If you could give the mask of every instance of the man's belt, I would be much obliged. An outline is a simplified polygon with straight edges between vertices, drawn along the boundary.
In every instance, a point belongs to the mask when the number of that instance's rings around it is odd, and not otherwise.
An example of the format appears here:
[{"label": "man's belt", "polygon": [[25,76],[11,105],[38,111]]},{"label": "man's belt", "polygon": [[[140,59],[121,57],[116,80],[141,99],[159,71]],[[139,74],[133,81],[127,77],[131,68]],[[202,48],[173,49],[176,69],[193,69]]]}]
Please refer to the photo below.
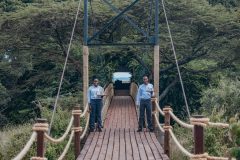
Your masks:
[{"label": "man's belt", "polygon": [[147,99],[141,99],[141,101],[151,101],[151,98]]}]

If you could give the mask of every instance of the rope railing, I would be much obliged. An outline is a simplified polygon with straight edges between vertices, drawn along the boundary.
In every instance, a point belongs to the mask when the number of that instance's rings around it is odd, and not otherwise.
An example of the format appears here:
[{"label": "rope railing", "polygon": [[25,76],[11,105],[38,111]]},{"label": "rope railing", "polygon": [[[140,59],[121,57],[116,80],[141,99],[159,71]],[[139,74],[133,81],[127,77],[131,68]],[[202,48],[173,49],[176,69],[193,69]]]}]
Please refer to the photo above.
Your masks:
[{"label": "rope railing", "polygon": [[165,114],[161,108],[160,107],[157,101],[157,98],[155,98],[154,101],[156,107],[159,113],[163,116],[165,116]]},{"label": "rope railing", "polygon": [[[172,139],[177,146],[180,151],[185,155],[191,158],[195,157],[194,156],[194,155],[185,149],[180,143],[177,139],[173,132],[172,133],[172,129],[170,129],[169,132],[172,138]],[[203,158],[203,155],[199,155],[199,158]]]},{"label": "rope railing", "polygon": [[80,138],[81,140],[86,136],[88,129],[90,118],[90,116],[88,116],[85,126],[84,130],[81,135]]},{"label": "rope railing", "polygon": [[89,112],[89,107],[88,102],[85,107],[83,112],[80,117],[81,118],[85,117]]},{"label": "rope railing", "polygon": [[192,160],[196,160],[200,159],[205,158],[208,160],[227,160],[230,158],[226,157],[219,157],[209,156],[208,153],[198,154],[193,154],[186,150],[180,143],[177,139],[172,130],[173,129],[169,129],[169,132],[172,138],[172,139],[178,148],[181,152]]},{"label": "rope railing", "polygon": [[[169,153],[170,147],[170,137],[181,152],[192,160],[200,160],[204,159],[209,160],[226,160],[230,159],[226,157],[221,157],[209,156],[208,153],[204,153],[203,150],[204,146],[197,146],[199,145],[203,145],[203,128],[208,127],[229,128],[229,124],[224,123],[220,123],[210,122],[210,118],[198,117],[194,117],[190,118],[190,124],[184,122],[177,117],[169,106],[164,108],[162,111],[158,104],[156,99],[154,105],[156,106],[152,107],[156,109],[154,111],[153,113],[154,119],[156,123],[156,127],[164,134],[165,141],[164,139],[164,150],[167,155],[170,156],[170,151]],[[170,125],[170,120],[171,118],[176,121],[179,125],[185,128],[192,129],[194,134],[195,150],[196,153],[191,153],[183,147],[177,139],[172,130],[172,128]],[[157,113],[160,113],[160,111],[164,113],[160,115],[163,115],[165,119],[165,123],[163,127],[161,125],[158,118]],[[201,139],[201,142],[199,142],[199,139]]]},{"label": "rope railing", "polygon": [[54,143],[59,143],[63,141],[63,139],[64,141],[70,131],[73,123],[73,118],[74,120],[73,116],[72,116],[67,128],[63,135],[59,138],[57,139],[53,138],[46,133],[44,135],[47,140]]},{"label": "rope railing", "polygon": [[[173,113],[172,109],[168,107],[164,109],[167,110],[169,109],[169,113],[172,119],[176,121],[179,125],[185,128],[192,129],[193,129],[195,123],[195,125],[200,125],[204,127],[208,126],[210,127],[214,127],[229,128],[229,124],[224,123],[220,123],[210,122],[210,119],[209,118],[205,118],[200,122],[194,122],[194,118],[190,118],[191,124],[189,124],[181,120]],[[163,116],[165,116],[165,114],[164,110],[161,109],[157,101],[157,99],[154,99],[155,104],[158,112]],[[199,117],[197,120],[199,121]]]},{"label": "rope railing", "polygon": [[225,123],[220,123],[210,122],[210,119],[208,118],[190,118],[190,121],[192,125],[196,125],[200,126],[205,127],[209,126],[210,127],[227,128],[229,128],[229,124]]},{"label": "rope railing", "polygon": [[156,122],[157,126],[162,133],[166,132],[165,131],[159,122],[158,117],[156,112],[153,114]]},{"label": "rope railing", "polygon": [[71,143],[74,136],[74,130],[72,130],[68,141],[66,146],[65,146],[64,150],[58,159],[59,160],[63,160],[66,155],[67,152],[69,148]]},{"label": "rope railing", "polygon": [[[74,134],[78,133],[82,132],[82,128],[80,126],[80,119],[82,112],[79,106],[76,106],[72,112],[72,116],[66,129],[63,135],[59,138],[56,138],[58,139],[52,137],[48,134],[49,126],[46,119],[38,119],[37,123],[34,124],[33,129],[32,127],[33,132],[29,140],[26,144],[24,148],[22,150],[13,160],[20,160],[24,158],[30,149],[36,139],[37,139],[36,146],[37,144],[37,155],[38,156],[30,158],[33,160],[43,160],[48,159],[44,157],[44,147],[45,141],[43,140],[46,140],[53,143],[59,143],[65,140],[71,130],[71,132],[71,133],[67,144],[64,149],[64,150],[58,159],[61,160],[63,159],[67,152],[72,141]],[[80,141],[79,143],[79,151],[80,151]],[[77,122],[77,126],[76,124],[73,124]],[[88,125],[88,124],[89,123],[85,124]],[[74,142],[77,144],[78,144],[78,143]],[[80,134],[79,137],[80,139]]]},{"label": "rope railing", "polygon": [[24,147],[20,153],[14,158],[12,159],[15,160],[19,160],[23,159],[30,149],[34,142],[37,136],[37,133],[35,132],[33,132],[29,140]]},{"label": "rope railing", "polygon": [[169,113],[172,119],[173,119],[181,126],[185,128],[192,129],[193,129],[194,125],[186,123],[181,120],[171,111]]}]

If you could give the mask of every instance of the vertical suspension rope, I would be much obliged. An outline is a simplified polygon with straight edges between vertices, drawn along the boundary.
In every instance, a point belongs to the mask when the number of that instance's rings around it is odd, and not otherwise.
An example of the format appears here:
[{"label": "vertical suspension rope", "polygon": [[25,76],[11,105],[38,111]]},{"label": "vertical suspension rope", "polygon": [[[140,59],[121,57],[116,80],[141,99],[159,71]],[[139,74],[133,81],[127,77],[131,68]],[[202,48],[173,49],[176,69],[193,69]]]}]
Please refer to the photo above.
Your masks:
[{"label": "vertical suspension rope", "polygon": [[79,0],[78,8],[75,16],[75,19],[71,34],[71,36],[68,47],[67,54],[66,56],[64,65],[60,81],[57,94],[54,105],[54,108],[50,123],[49,130],[48,134],[50,135],[51,129],[55,114],[56,110],[59,97],[62,85],[65,72],[67,64],[70,51],[72,43],[73,37],[74,35],[77,22],[80,9],[81,5],[81,1],[83,0]]},{"label": "vertical suspension rope", "polygon": [[183,94],[186,107],[189,119],[191,117],[189,109],[189,107],[186,95],[184,86],[180,70],[177,57],[174,44],[172,36],[171,31],[169,24],[167,15],[165,6],[164,1],[165,0],[160,0],[162,1],[162,5],[163,9],[166,22],[168,30],[169,36],[171,43],[172,48],[174,56],[177,69],[179,78],[180,80],[180,82]]}]

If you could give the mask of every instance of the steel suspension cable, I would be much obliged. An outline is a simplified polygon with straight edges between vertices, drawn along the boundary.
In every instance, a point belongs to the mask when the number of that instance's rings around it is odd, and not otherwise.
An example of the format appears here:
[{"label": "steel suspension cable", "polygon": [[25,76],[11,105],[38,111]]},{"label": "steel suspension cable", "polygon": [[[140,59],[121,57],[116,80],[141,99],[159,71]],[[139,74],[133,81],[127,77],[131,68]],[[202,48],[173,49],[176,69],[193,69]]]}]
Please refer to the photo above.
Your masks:
[{"label": "steel suspension cable", "polygon": [[80,12],[81,4],[82,0],[79,0],[79,2],[77,10],[75,17],[75,19],[71,34],[71,36],[68,47],[67,54],[66,56],[64,65],[60,81],[57,94],[54,105],[54,109],[52,115],[50,123],[49,130],[48,134],[50,135],[51,130],[53,121],[54,121],[55,112],[56,112],[57,105],[59,98],[62,85],[65,72],[68,60],[68,58],[69,56],[72,43],[72,42],[74,35],[77,22],[79,13]]},{"label": "steel suspension cable", "polygon": [[171,30],[169,24],[167,15],[165,5],[164,0],[160,0],[162,1],[162,5],[163,9],[166,22],[168,30],[169,36],[171,43],[172,48],[174,56],[177,69],[178,73],[181,86],[183,94],[186,107],[189,118],[191,117],[189,109],[189,107],[186,95],[184,86],[182,78],[181,73],[179,66],[177,57],[175,48],[172,36]]}]

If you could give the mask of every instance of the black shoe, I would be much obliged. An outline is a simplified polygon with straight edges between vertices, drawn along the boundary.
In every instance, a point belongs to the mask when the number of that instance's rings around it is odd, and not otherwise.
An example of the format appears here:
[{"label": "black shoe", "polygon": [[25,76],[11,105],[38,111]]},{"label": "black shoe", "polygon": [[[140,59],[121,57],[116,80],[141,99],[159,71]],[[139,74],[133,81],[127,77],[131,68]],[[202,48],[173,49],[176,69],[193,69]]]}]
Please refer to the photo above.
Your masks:
[{"label": "black shoe", "polygon": [[151,132],[154,132],[154,129],[153,128],[149,128],[150,133]]},{"label": "black shoe", "polygon": [[102,130],[100,126],[98,129],[98,132],[102,132]]},{"label": "black shoe", "polygon": [[89,132],[90,130],[90,132],[94,132],[94,128],[90,128]]},{"label": "black shoe", "polygon": [[142,132],[142,128],[138,128],[137,132]]}]

